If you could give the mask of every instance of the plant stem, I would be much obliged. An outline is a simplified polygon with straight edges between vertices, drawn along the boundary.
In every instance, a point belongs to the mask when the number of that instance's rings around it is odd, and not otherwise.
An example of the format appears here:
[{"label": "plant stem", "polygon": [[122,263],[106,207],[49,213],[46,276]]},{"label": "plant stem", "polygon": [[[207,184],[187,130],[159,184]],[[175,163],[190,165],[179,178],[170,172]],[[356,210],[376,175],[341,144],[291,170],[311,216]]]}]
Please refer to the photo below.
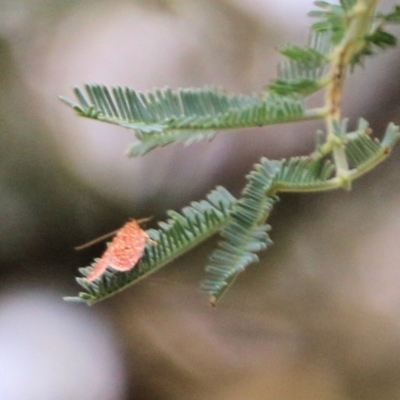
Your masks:
[{"label": "plant stem", "polygon": [[326,90],[325,105],[327,112],[326,124],[327,126],[327,142],[328,148],[333,148],[333,157],[336,168],[336,177],[342,182],[341,186],[349,189],[351,185],[351,180],[349,172],[349,167],[345,151],[345,144],[342,139],[335,134],[334,125],[340,123],[342,95],[344,82],[347,70],[351,62],[354,55],[359,51],[363,44],[363,38],[369,29],[374,11],[379,0],[358,0],[352,9],[348,19],[349,27],[341,42],[335,49],[332,55],[332,65],[330,74],[331,78]]}]

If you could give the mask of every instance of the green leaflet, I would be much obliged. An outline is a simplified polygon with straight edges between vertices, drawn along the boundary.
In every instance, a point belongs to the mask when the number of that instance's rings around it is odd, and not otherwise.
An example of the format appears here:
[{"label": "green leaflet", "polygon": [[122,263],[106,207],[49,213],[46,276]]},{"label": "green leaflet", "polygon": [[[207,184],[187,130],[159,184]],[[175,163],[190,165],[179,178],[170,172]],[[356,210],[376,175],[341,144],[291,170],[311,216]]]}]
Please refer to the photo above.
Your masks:
[{"label": "green leaflet", "polygon": [[280,63],[278,67],[278,77],[267,86],[271,92],[283,95],[298,94],[307,96],[322,88],[325,83],[321,80],[325,72],[325,68],[329,61],[328,55],[331,49],[331,45],[330,34],[326,32],[316,32],[311,35],[308,45],[304,48],[297,45],[287,45],[280,49],[280,53],[284,55],[288,60]]},{"label": "green leaflet", "polygon": [[62,98],[64,102],[75,110],[80,116],[100,120],[134,130],[139,143],[135,143],[127,153],[132,156],[143,155],[154,148],[177,142],[191,144],[197,141],[212,138],[216,130],[252,127],[288,122],[301,119],[320,118],[319,112],[311,112],[305,113],[302,97],[294,94],[282,95],[272,94],[255,95],[238,95],[226,94],[223,90],[214,88],[194,89],[183,89],[176,91],[167,88],[144,94],[128,88],[115,87],[111,88],[98,85],[85,85],[85,94],[79,89],[74,89],[78,104]]},{"label": "green leaflet", "polygon": [[273,182],[281,167],[281,162],[273,161],[263,158],[260,164],[256,164],[253,170],[247,177],[248,182],[242,193],[241,197],[235,204],[231,213],[231,219],[221,232],[221,236],[224,240],[219,244],[220,248],[214,251],[210,258],[210,264],[205,268],[210,275],[202,284],[202,289],[209,293],[211,305],[215,305],[240,273],[244,271],[247,265],[258,261],[258,257],[255,253],[266,248],[272,243],[267,232],[271,229],[265,222],[277,198],[270,193]]},{"label": "green leaflet", "polygon": [[343,38],[346,32],[348,24],[348,13],[357,1],[341,1],[341,5],[334,4],[324,1],[317,1],[314,3],[318,10],[310,11],[309,16],[320,20],[312,25],[312,30],[316,32],[326,32],[331,34],[331,40],[333,45],[337,45]]}]

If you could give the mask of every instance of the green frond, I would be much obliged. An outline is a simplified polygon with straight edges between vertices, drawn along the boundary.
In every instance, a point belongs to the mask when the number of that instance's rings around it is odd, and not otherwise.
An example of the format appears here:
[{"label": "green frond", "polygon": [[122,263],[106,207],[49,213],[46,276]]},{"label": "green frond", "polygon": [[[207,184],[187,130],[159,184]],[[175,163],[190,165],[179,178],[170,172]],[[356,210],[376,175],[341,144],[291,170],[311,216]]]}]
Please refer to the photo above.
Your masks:
[{"label": "green frond", "polygon": [[192,203],[187,207],[183,208],[181,213],[173,211],[168,212],[169,219],[165,222],[159,222],[159,230],[151,229],[146,232],[152,240],[147,244],[144,254],[139,262],[131,271],[124,273],[107,270],[97,281],[89,282],[85,279],[95,264],[89,267],[79,269],[83,277],[76,280],[85,291],[80,293],[78,298],[66,298],[70,300],[81,299],[89,304],[93,304],[111,296],[151,274],[216,233],[220,231],[230,218],[230,213],[237,200],[225,189],[219,186],[207,196],[207,200]]},{"label": "green frond", "polygon": [[359,127],[356,132],[348,134],[349,140],[346,146],[346,154],[352,166],[357,174],[365,173],[379,162],[384,160],[400,137],[399,128],[393,124],[389,124],[382,141],[369,135],[368,125],[365,120],[360,120]]},{"label": "green frond", "polygon": [[283,161],[282,166],[274,182],[274,189],[279,192],[288,192],[317,191],[323,189],[334,174],[335,168],[334,164],[329,160],[320,158],[318,159],[314,159],[308,156],[304,156],[300,157],[294,157]]},{"label": "green frond", "polygon": [[281,123],[297,120],[322,117],[317,113],[306,114],[304,110],[302,97],[295,95],[281,96],[276,94],[250,95],[238,95],[226,94],[223,90],[213,88],[172,90],[168,88],[145,94],[126,88],[115,87],[110,89],[104,86],[96,85],[85,85],[86,95],[79,89],[75,89],[78,104],[62,98],[62,100],[82,116],[110,123],[134,130],[139,143],[133,145],[128,154],[133,156],[142,155],[154,148],[181,141],[190,144],[197,141],[211,138],[216,130],[252,127]]},{"label": "green frond", "polygon": [[397,42],[397,38],[393,35],[385,30],[384,29],[386,25],[391,24],[400,24],[400,6],[396,4],[392,11],[386,14],[378,13],[375,18],[376,21],[378,21],[377,25],[372,29],[370,34],[366,38],[366,42],[365,47],[362,51],[361,49],[359,57],[360,59],[364,56],[363,51],[367,55],[374,54],[376,48],[381,49],[385,49],[396,46]]},{"label": "green frond", "polygon": [[389,47],[393,47],[396,46],[397,42],[397,38],[393,35],[386,31],[380,28],[377,28],[372,34],[367,36],[366,38],[366,42],[371,44],[371,46],[373,45],[381,49],[385,49]]},{"label": "green frond", "polygon": [[270,84],[268,85],[268,89],[272,92],[283,95],[286,95],[294,93],[298,93],[307,96],[319,90],[322,86],[319,80],[323,73],[323,68],[316,70],[310,70],[306,67],[302,66],[297,63],[289,62],[281,63],[278,73],[279,78],[275,80]]},{"label": "green frond", "polygon": [[325,1],[317,1],[313,4],[320,9],[309,12],[310,16],[320,20],[312,25],[312,29],[316,32],[323,32],[330,33],[332,44],[338,44],[343,38],[345,34],[348,23],[348,19],[347,17],[349,12],[356,2],[357,1],[341,1],[341,5],[331,4]]},{"label": "green frond", "polygon": [[362,135],[356,139],[349,142],[346,146],[346,153],[353,167],[356,168],[360,167],[363,163],[367,162],[372,158],[379,152],[381,151],[381,144],[377,138],[372,138],[366,135]]},{"label": "green frond", "polygon": [[330,34],[325,32],[316,32],[311,35],[308,45],[304,48],[297,45],[288,45],[280,49],[281,54],[285,55],[289,60],[280,63],[278,69],[278,78],[271,82],[268,86],[270,91],[282,95],[287,95],[296,93],[306,96],[320,89],[323,85],[321,79],[325,72],[325,67],[329,61],[327,57],[331,47],[330,38]]},{"label": "green frond", "polygon": [[362,65],[363,61],[365,57],[375,55],[377,49],[384,50],[390,47],[393,47],[397,45],[397,39],[395,36],[379,27],[378,27],[369,34],[365,36],[364,40],[364,44],[360,51],[355,54],[352,60],[352,68],[354,71],[354,67],[358,65]]},{"label": "green frond", "polygon": [[400,6],[396,4],[393,10],[393,11],[387,14],[378,14],[377,17],[378,18],[385,20],[383,21],[389,24],[399,24],[400,22]]},{"label": "green frond", "polygon": [[364,163],[369,161],[375,154],[381,150],[381,145],[378,139],[370,136],[371,131],[369,127],[369,123],[365,120],[361,118],[358,123],[357,131],[353,132],[347,133],[346,154],[349,161],[351,167],[357,168]]},{"label": "green frond", "polygon": [[313,66],[318,67],[324,65],[328,61],[327,58],[331,50],[330,34],[322,32],[311,32],[308,42],[306,46],[301,46],[294,44],[288,44],[280,48],[279,52],[286,57],[291,60],[306,64],[308,63]]},{"label": "green frond", "polygon": [[247,177],[248,182],[242,193],[241,198],[236,202],[230,215],[231,219],[221,232],[223,240],[219,244],[219,248],[213,252],[206,270],[210,275],[202,284],[202,289],[210,294],[210,302],[213,306],[234,282],[239,273],[243,272],[248,265],[258,261],[258,257],[255,253],[265,249],[272,243],[268,235],[270,228],[265,222],[277,198],[269,193],[275,177],[278,173],[282,162],[273,161],[263,158],[260,164],[256,164],[253,170]]},{"label": "green frond", "polygon": [[357,1],[358,0],[340,0],[340,3],[344,10],[348,11],[349,10],[350,10],[356,5]]}]

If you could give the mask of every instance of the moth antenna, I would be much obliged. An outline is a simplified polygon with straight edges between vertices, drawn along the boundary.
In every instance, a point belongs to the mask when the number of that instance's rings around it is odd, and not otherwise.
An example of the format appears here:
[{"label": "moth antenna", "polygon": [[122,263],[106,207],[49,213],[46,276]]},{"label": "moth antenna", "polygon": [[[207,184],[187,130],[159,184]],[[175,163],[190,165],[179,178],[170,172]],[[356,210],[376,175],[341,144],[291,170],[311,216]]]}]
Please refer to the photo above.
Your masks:
[{"label": "moth antenna", "polygon": [[149,221],[153,219],[155,217],[151,216],[150,217],[142,218],[135,221],[140,225]]},{"label": "moth antenna", "polygon": [[87,248],[90,247],[95,244],[105,240],[115,235],[119,230],[120,229],[116,230],[101,236],[94,239],[88,242],[78,246],[74,247],[75,250],[79,251]]}]

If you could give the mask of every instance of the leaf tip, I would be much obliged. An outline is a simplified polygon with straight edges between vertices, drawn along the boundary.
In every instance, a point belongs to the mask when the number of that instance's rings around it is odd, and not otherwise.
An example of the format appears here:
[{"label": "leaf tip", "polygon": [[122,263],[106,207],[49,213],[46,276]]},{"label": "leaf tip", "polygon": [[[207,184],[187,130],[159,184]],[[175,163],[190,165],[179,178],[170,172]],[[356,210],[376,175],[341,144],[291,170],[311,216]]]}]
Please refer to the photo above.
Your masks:
[{"label": "leaf tip", "polygon": [[76,296],[66,296],[62,298],[64,299],[63,300],[67,302],[83,303],[87,303],[86,302],[83,298]]}]

